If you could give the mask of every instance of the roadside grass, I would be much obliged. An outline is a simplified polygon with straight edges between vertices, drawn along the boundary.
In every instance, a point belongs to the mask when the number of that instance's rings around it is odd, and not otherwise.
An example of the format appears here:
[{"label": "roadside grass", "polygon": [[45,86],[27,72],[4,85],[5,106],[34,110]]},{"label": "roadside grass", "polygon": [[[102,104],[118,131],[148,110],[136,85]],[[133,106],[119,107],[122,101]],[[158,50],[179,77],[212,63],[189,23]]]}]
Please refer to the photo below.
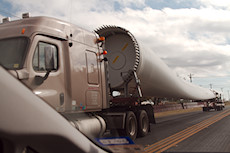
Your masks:
[{"label": "roadside grass", "polygon": [[169,111],[161,112],[154,113],[156,119],[157,118],[168,116],[179,114],[187,113],[192,112],[198,111],[202,111],[202,107],[194,107],[196,108],[181,109]]}]

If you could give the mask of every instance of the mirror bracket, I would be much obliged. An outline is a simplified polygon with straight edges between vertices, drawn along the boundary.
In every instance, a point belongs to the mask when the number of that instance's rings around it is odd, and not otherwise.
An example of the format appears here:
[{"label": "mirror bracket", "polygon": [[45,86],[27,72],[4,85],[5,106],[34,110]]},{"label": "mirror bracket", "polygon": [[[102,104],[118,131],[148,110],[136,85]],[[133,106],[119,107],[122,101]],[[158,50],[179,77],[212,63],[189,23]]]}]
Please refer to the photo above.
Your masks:
[{"label": "mirror bracket", "polygon": [[35,81],[34,79],[36,85],[41,85],[48,77],[51,71],[47,71],[44,77],[36,75],[35,77]]}]

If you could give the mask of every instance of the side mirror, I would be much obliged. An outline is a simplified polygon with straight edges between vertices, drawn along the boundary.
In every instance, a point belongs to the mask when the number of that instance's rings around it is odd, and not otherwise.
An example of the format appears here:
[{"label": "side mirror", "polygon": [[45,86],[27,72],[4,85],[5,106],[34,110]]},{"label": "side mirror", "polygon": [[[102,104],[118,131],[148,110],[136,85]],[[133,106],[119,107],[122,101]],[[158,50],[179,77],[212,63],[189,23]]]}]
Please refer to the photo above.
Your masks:
[{"label": "side mirror", "polygon": [[45,63],[46,71],[51,72],[49,71],[55,70],[54,57],[55,51],[55,47],[51,46],[46,46],[44,49],[45,53],[44,51],[45,55]]}]

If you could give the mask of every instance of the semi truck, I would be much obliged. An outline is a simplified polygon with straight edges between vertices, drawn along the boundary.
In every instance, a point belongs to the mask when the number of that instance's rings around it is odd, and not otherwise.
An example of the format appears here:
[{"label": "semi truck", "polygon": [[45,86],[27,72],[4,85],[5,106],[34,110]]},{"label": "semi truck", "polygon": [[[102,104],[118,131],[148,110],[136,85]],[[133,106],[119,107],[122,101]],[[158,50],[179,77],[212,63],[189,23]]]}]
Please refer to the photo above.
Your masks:
[{"label": "semi truck", "polygon": [[221,97],[221,94],[217,93],[219,92],[212,91],[216,94],[216,98],[211,99],[204,101],[204,105],[203,110],[205,112],[212,110],[219,111],[223,110],[224,107],[225,109],[225,104]]},{"label": "semi truck", "polygon": [[117,26],[103,26],[92,32],[81,28],[73,24],[57,19],[49,17],[30,17],[28,13],[24,13],[21,20],[10,21],[10,18],[4,18],[0,26],[0,64],[14,76],[29,88],[32,92],[45,101],[53,108],[67,119],[70,124],[89,137],[101,137],[107,131],[111,133],[118,132],[119,135],[127,136],[134,139],[138,136],[146,136],[150,130],[150,124],[155,122],[154,111],[151,105],[141,103],[143,97],[168,97],[201,100],[206,99],[211,99],[215,97],[212,91],[205,89],[182,80],[151,50],[144,48],[128,30]]}]

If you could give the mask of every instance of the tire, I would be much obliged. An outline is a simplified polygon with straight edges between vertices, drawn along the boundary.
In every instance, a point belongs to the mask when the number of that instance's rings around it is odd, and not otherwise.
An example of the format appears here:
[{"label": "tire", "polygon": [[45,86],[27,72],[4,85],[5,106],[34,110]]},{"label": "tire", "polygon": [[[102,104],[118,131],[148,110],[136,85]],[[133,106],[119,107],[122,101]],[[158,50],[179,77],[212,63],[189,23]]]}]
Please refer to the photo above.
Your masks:
[{"label": "tire", "polygon": [[150,125],[148,116],[146,111],[144,110],[140,110],[140,112],[139,110],[137,114],[138,128],[138,137],[143,137],[147,135],[148,134]]},{"label": "tire", "polygon": [[206,112],[207,111],[207,107],[203,107],[203,112]]},{"label": "tire", "polygon": [[210,108],[208,107],[203,107],[203,111],[206,112],[210,111]]},{"label": "tire", "polygon": [[132,111],[128,111],[126,114],[125,125],[125,129],[121,130],[119,133],[123,134],[122,135],[130,137],[133,140],[135,140],[137,135],[137,120],[135,115]]}]

